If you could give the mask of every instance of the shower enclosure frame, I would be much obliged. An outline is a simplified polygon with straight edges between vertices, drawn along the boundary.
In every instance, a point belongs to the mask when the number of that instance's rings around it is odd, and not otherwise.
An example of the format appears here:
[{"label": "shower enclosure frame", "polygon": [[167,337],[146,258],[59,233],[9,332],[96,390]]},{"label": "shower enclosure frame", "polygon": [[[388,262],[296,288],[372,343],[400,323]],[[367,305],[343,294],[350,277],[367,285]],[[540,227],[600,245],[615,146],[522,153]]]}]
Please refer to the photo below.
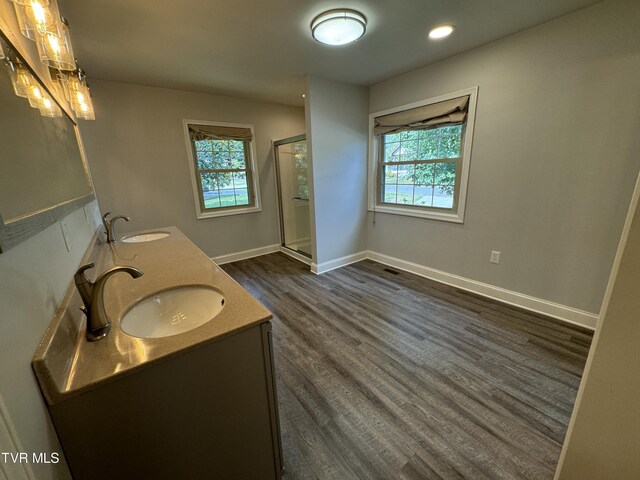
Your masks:
[{"label": "shower enclosure frame", "polygon": [[[286,241],[284,220],[284,216],[282,192],[280,165],[280,160],[278,152],[278,147],[284,145],[304,141],[306,141],[306,134],[299,135],[273,141],[274,162],[275,168],[276,189],[278,204],[281,249],[286,253],[310,265],[312,260],[312,255],[302,251],[293,249],[287,246],[285,242]],[[306,168],[309,168],[308,163]]]}]

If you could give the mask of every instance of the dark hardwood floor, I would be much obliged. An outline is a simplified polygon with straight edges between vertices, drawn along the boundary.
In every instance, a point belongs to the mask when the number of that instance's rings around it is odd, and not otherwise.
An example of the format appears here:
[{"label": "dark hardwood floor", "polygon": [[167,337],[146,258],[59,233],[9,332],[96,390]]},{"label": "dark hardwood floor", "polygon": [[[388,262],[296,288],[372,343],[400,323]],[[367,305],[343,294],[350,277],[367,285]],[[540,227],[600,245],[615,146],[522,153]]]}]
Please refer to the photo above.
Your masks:
[{"label": "dark hardwood floor", "polygon": [[286,472],[285,479],[552,479],[592,337],[589,331],[510,307],[404,272],[396,273],[373,261],[363,261],[316,277],[305,265],[278,253],[222,266],[236,280],[273,312],[274,350]]}]

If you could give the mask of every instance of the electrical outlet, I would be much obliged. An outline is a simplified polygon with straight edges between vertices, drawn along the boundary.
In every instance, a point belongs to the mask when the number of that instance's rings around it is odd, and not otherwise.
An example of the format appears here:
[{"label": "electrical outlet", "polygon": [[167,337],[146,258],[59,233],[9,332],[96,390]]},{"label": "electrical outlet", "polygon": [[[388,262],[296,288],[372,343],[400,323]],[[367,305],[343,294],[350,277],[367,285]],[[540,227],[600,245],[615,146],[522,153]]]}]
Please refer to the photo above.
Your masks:
[{"label": "electrical outlet", "polygon": [[65,221],[61,221],[60,223],[62,234],[65,244],[68,253],[71,249],[71,238],[69,233],[68,226]]},{"label": "electrical outlet", "polygon": [[499,264],[500,262],[500,260],[501,252],[497,251],[491,251],[490,258],[490,263]]}]

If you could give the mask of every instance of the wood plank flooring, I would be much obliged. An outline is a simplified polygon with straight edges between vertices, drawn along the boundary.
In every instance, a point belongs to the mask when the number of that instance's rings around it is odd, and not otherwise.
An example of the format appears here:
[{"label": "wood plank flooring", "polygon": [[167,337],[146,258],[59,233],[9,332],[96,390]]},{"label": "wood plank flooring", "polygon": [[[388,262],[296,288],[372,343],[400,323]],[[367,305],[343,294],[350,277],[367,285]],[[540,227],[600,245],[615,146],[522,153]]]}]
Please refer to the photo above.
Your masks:
[{"label": "wood plank flooring", "polygon": [[514,308],[403,272],[398,273],[371,261],[364,261],[318,276],[311,274],[307,266],[278,253],[222,266],[234,278],[273,312],[274,350],[286,472],[284,479],[552,479],[592,337],[591,332]]}]

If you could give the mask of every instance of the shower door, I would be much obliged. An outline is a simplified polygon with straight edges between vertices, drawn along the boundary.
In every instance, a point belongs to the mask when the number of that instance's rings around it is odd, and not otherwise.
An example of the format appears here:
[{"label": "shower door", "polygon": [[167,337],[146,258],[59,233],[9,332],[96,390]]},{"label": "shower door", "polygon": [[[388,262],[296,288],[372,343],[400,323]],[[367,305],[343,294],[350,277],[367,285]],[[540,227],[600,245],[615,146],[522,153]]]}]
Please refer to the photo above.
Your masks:
[{"label": "shower door", "polygon": [[274,141],[276,171],[279,201],[282,245],[287,248],[307,257],[311,258],[310,220],[309,207],[309,191],[307,155],[307,147],[305,135]]}]

